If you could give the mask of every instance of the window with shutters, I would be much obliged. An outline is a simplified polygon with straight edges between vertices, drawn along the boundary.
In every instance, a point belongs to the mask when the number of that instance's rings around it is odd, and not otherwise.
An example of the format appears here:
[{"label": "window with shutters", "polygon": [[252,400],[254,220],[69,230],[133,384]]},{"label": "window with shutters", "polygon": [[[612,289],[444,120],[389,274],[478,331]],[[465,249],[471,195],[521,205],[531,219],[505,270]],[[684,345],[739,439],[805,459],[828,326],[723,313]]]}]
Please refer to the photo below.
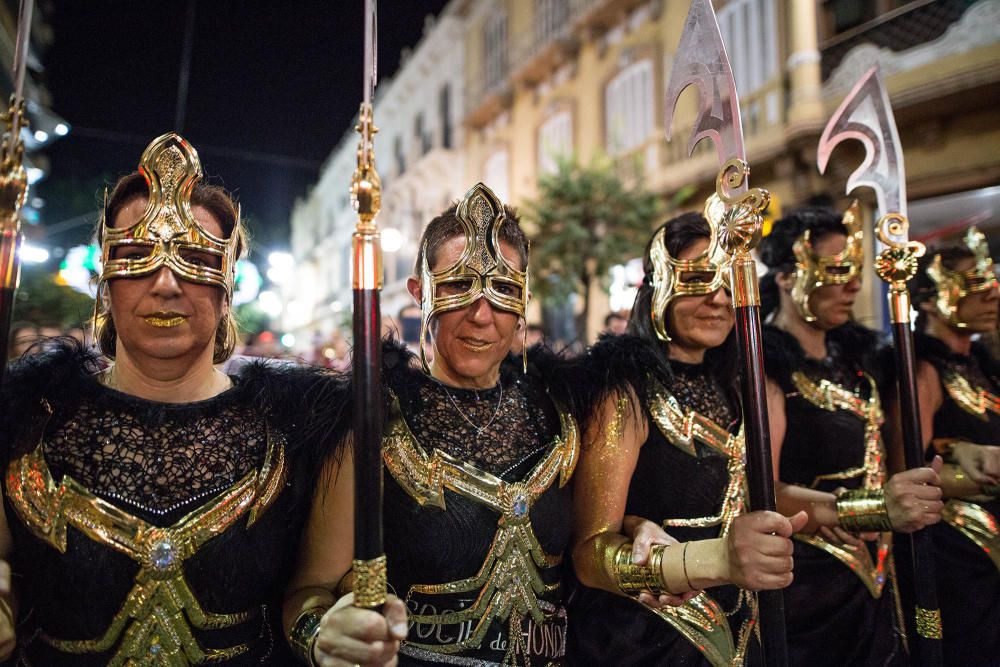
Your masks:
[{"label": "window with shutters", "polygon": [[654,127],[654,87],[652,62],[647,59],[629,65],[609,82],[605,90],[605,111],[607,151],[612,156],[624,154],[642,145],[650,137]]}]

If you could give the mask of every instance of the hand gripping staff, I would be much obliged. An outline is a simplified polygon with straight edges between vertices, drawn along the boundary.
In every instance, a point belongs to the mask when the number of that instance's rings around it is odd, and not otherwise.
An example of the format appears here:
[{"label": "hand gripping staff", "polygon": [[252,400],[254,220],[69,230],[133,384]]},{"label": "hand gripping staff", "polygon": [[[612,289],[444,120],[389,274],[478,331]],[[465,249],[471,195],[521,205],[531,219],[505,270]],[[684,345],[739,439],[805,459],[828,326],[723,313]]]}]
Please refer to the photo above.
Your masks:
[{"label": "hand gripping staff", "polygon": [[2,356],[0,367],[0,384],[3,379],[6,369],[6,359],[15,297],[20,275],[20,264],[19,251],[22,240],[19,213],[27,194],[27,178],[23,163],[23,143],[20,138],[20,130],[24,123],[24,111],[23,88],[33,6],[33,0],[21,0],[19,12],[13,67],[14,92],[11,97],[9,110],[2,116],[8,130],[0,148],[0,349]]},{"label": "hand gripping staff", "polygon": [[383,427],[383,409],[381,379],[381,329],[380,292],[382,285],[382,253],[378,228],[374,220],[381,206],[381,183],[375,168],[373,111],[372,100],[377,77],[376,0],[365,0],[365,29],[363,79],[363,101],[360,107],[357,129],[360,135],[356,167],[350,189],[352,202],[358,213],[358,221],[352,239],[353,261],[353,328],[354,346],[352,366],[353,390],[355,497],[355,557],[353,563],[355,606],[379,610],[386,600],[387,574],[383,542],[382,504],[383,500],[383,468],[381,450]]},{"label": "hand gripping staff", "polygon": [[[877,236],[885,247],[875,258],[875,272],[889,285],[888,300],[894,345],[906,466],[910,469],[925,465],[915,373],[915,361],[912,332],[910,326],[910,297],[905,283],[916,274],[918,258],[926,251],[922,243],[909,241],[903,156],[895,121],[887,92],[876,65],[867,71],[855,85],[828,122],[819,141],[817,163],[820,173],[825,172],[831,153],[839,143],[852,139],[862,142],[865,149],[865,160],[849,177],[846,187],[847,195],[862,185],[875,191],[880,217],[876,224]],[[908,636],[915,638],[909,646],[916,665],[942,665],[940,612],[938,607],[930,535],[923,530],[909,535],[896,537],[911,540],[915,610],[907,616]]]},{"label": "hand gripping staff", "polygon": [[[699,141],[707,137],[714,143],[720,164],[715,193],[706,201],[705,216],[727,257],[741,361],[741,395],[747,444],[750,505],[753,510],[776,510],[763,364],[759,287],[753,259],[750,254],[761,238],[762,212],[769,204],[769,192],[759,188],[748,189],[749,168],[746,162],[738,99],[734,77],[710,0],[692,0],[674,60],[667,91],[665,127],[669,141],[677,102],[683,90],[692,84],[699,90],[699,110],[688,146],[689,156]],[[782,591],[759,592],[760,623],[764,661],[769,666],[787,665],[787,650]]]}]

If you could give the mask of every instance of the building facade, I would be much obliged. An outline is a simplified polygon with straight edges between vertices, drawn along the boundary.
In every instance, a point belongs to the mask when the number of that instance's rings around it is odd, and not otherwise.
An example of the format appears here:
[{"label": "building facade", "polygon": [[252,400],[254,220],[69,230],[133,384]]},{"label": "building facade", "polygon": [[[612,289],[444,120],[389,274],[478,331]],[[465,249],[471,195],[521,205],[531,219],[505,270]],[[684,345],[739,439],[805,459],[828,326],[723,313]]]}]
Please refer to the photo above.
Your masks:
[{"label": "building facade", "polygon": [[[382,295],[382,314],[393,316],[412,301],[404,285],[412,271],[420,232],[425,223],[464,193],[462,108],[464,89],[462,50],[454,47],[463,43],[462,20],[453,3],[436,18],[428,18],[422,40],[408,55],[404,54],[399,71],[391,79],[380,82],[374,104],[376,127],[376,166],[383,183],[382,206],[378,219],[384,251],[385,283]],[[296,276],[284,287],[282,324],[301,344],[350,328],[351,290],[351,235],[358,219],[350,201],[349,187],[356,162],[358,135],[352,128],[347,130],[324,166],[318,184],[294,207],[291,218],[291,249],[296,261]]]},{"label": "building facade", "polygon": [[[426,214],[481,179],[508,201],[518,205],[536,196],[539,175],[555,168],[558,156],[574,156],[583,162],[601,154],[612,158],[625,179],[639,179],[666,201],[685,186],[696,185],[693,207],[713,190],[718,166],[713,148],[703,141],[689,158],[686,147],[695,116],[696,94],[692,88],[681,95],[669,143],[664,125],[667,81],[690,1],[686,0],[454,0],[378,101],[380,173],[387,175],[386,202],[380,221],[383,226],[397,226],[411,247]],[[993,101],[1000,96],[1000,0],[715,0],[714,4],[738,86],[752,182],[773,192],[772,215],[821,197],[845,208],[844,184],[861,159],[860,145],[838,148],[825,177],[815,167],[816,146],[824,124],[861,74],[877,61],[886,80],[904,147],[913,236],[928,238],[973,219],[988,230],[1000,224],[1000,113]],[[418,133],[412,109],[425,109],[425,123],[434,116],[432,94],[449,84],[449,107],[455,114],[454,142],[442,149],[434,136],[429,150],[413,137]],[[876,327],[883,320],[881,286],[869,269],[866,289],[856,309],[862,320]],[[331,206],[350,179],[346,171],[330,181],[334,197],[321,184],[296,213],[304,222],[306,208]],[[388,256],[386,301],[393,308],[405,263]],[[441,46],[446,68],[431,66],[439,52],[430,46],[447,25],[448,42]],[[607,309],[593,306],[586,334],[592,341]],[[347,239],[353,222],[347,207],[336,237]],[[870,231],[874,197],[860,192]],[[341,271],[337,301],[342,304],[349,285]],[[609,303],[597,287],[591,303]],[[303,238],[299,245],[306,254],[315,246]],[[335,155],[330,163],[353,166]],[[304,229],[313,223],[293,223],[293,228]],[[337,151],[352,151],[349,140]],[[334,249],[314,255],[325,259]]]},{"label": "building facade", "polygon": [[[904,148],[914,233],[923,237],[972,215],[985,226],[1000,226],[996,187],[1000,174],[1000,116],[994,104],[1000,82],[1000,5],[997,0],[716,0],[714,4],[739,90],[748,158],[755,183],[775,194],[777,212],[825,195],[841,206],[846,178],[859,163],[859,147],[838,149],[826,178],[815,167],[816,146],[824,124],[862,72],[878,61],[885,75]],[[506,190],[515,203],[534,196],[539,173],[553,167],[553,154],[572,154],[585,161],[600,153],[615,159],[624,177],[641,177],[647,187],[667,198],[690,183],[699,186],[697,202],[712,191],[718,166],[713,148],[702,141],[691,158],[685,155],[697,98],[693,88],[682,94],[669,143],[664,125],[667,79],[689,5],[688,0],[483,0],[466,3],[466,112],[468,181],[481,178]],[[870,325],[880,322],[882,298],[877,279],[868,274],[868,289],[857,310]],[[594,308],[587,332],[591,339],[601,325],[602,309]],[[870,230],[872,199],[863,192]]]}]

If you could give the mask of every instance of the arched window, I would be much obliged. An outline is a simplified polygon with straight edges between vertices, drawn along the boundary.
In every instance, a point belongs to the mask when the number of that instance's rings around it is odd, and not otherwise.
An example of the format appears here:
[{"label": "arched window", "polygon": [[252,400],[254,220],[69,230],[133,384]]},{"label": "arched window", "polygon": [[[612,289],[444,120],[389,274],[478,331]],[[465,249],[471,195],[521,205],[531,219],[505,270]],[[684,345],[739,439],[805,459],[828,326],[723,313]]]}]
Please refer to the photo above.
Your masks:
[{"label": "arched window", "polygon": [[647,59],[629,65],[609,82],[605,90],[605,111],[607,150],[613,156],[629,152],[643,144],[653,131],[654,103],[653,69],[652,62]]},{"label": "arched window", "polygon": [[509,196],[509,172],[508,155],[507,151],[503,150],[495,153],[488,158],[484,165],[483,173],[484,171],[483,181],[504,203],[508,202]]},{"label": "arched window", "polygon": [[539,175],[550,174],[557,172],[559,158],[569,158],[573,154],[572,116],[569,111],[560,111],[548,118],[540,127],[538,131],[538,143],[537,150]]}]

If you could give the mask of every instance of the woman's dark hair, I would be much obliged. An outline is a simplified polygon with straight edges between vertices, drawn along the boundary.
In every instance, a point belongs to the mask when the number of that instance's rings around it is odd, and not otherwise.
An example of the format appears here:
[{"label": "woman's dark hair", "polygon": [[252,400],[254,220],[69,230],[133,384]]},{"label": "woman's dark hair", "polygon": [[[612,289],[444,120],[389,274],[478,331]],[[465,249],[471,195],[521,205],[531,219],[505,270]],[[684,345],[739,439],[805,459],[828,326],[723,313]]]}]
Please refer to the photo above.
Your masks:
[{"label": "woman's dark hair", "polygon": [[847,235],[841,216],[833,210],[823,207],[809,206],[797,209],[775,222],[769,235],[763,238],[758,249],[760,259],[768,268],[768,272],[760,279],[761,303],[761,315],[765,319],[780,308],[780,295],[776,280],[778,274],[794,272],[796,263],[793,248],[795,241],[806,231],[810,231],[811,241],[814,245],[832,234]]},{"label": "woman's dark hair", "polygon": [[[664,353],[664,359],[668,359],[669,343],[658,338],[652,322],[652,301],[653,291],[652,280],[654,271],[650,255],[652,240],[662,227],[666,230],[664,239],[668,253],[675,258],[693,243],[700,239],[709,239],[711,235],[708,223],[701,213],[688,212],[669,220],[656,230],[646,246],[643,257],[644,279],[638,290],[629,320],[628,333],[659,344]],[[736,385],[738,360],[735,336],[735,331],[731,331],[729,335],[721,346],[707,350],[705,354],[705,360],[722,387],[731,388]],[[669,330],[669,309],[666,315],[667,325]]]},{"label": "woman's dark hair", "polygon": [[975,258],[975,254],[961,241],[954,241],[949,243],[940,243],[928,249],[926,253],[918,261],[918,270],[908,286],[913,304],[918,313],[915,323],[916,331],[921,332],[926,331],[928,316],[921,306],[924,303],[932,301],[937,297],[937,286],[927,274],[927,269],[933,262],[936,256],[940,255],[942,265],[949,270],[955,270],[956,266],[964,259]]},{"label": "woman's dark hair", "polygon": [[[224,238],[230,238],[233,233],[238,235],[236,253],[237,258],[242,257],[248,244],[245,230],[239,219],[239,209],[230,193],[224,188],[199,181],[193,188],[190,195],[190,205],[203,207],[217,219],[221,226]],[[101,225],[113,225],[116,217],[127,205],[136,199],[149,197],[149,189],[145,178],[140,172],[134,172],[119,179],[106,200],[102,217],[98,222],[98,237]],[[213,363],[222,363],[232,355],[238,338],[238,325],[233,312],[230,308],[221,319],[216,331],[213,356]],[[116,351],[117,333],[110,309],[99,318],[95,328],[95,337],[102,354],[113,359]]]},{"label": "woman's dark hair", "polygon": [[[428,254],[428,264],[433,267],[440,247],[452,238],[464,235],[464,229],[457,216],[458,203],[454,203],[430,221],[422,231],[414,267],[414,275],[420,276],[425,246]],[[521,270],[527,269],[529,242],[520,225],[520,217],[515,207],[504,205],[505,220],[500,224],[499,239],[511,245],[517,252],[522,265]]]}]

